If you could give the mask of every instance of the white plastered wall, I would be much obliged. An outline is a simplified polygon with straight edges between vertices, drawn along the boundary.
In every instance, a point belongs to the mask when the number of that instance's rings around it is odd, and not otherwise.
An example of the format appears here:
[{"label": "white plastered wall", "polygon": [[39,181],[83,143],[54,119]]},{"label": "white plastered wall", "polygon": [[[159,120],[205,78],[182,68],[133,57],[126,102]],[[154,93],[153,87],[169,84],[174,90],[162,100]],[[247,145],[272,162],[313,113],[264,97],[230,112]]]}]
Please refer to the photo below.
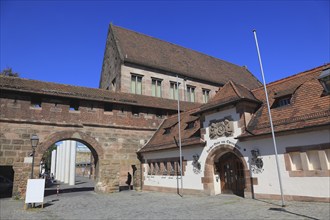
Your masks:
[{"label": "white plastered wall", "polygon": [[[277,149],[278,152],[279,166],[282,179],[283,191],[284,195],[306,196],[328,198],[330,197],[330,177],[290,177],[288,171],[286,171],[284,158],[285,148],[292,146],[304,146],[330,143],[330,130],[325,130],[324,130],[281,136],[276,137]],[[254,192],[261,194],[275,194],[280,195],[280,189],[276,163],[274,147],[272,138],[270,137],[266,139],[251,140],[243,142],[248,152],[254,148],[259,149],[260,155],[263,161],[263,171],[259,174],[251,172],[252,177],[258,177],[258,185],[254,185]]]}]

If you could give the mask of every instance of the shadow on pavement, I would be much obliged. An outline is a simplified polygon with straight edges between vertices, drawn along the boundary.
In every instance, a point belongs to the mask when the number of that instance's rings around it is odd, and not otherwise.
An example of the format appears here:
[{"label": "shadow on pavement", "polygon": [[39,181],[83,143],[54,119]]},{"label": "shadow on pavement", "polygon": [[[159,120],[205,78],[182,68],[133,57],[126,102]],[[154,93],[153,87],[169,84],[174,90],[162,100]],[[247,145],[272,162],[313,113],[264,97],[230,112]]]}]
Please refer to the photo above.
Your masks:
[{"label": "shadow on pavement", "polygon": [[[71,188],[59,189],[59,194],[68,193],[77,192],[90,191],[94,191],[94,187],[79,187],[81,188],[73,187],[75,188]],[[56,188],[54,189],[46,189],[45,192],[44,196],[47,197],[45,196],[55,195],[57,194],[57,190]]]},{"label": "shadow on pavement", "polygon": [[305,217],[304,218],[317,220],[319,218],[316,218],[300,214],[289,211],[288,211],[284,208],[269,208],[269,210],[274,211],[278,211],[283,212],[294,215],[301,217]]}]

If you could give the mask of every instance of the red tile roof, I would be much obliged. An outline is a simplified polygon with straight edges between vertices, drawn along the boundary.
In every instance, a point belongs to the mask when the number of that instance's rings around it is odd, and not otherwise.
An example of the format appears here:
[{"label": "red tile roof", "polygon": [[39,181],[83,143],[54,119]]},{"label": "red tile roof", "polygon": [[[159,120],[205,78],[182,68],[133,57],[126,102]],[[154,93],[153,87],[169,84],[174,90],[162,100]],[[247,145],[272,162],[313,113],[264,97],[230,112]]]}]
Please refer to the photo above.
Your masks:
[{"label": "red tile roof", "polygon": [[[277,98],[290,94],[292,95],[291,104],[284,106],[275,108],[271,108],[272,119],[275,132],[280,132],[297,129],[301,129],[316,126],[330,125],[330,95],[323,95],[323,87],[317,79],[322,72],[323,69],[330,67],[330,63],[316,68],[289,77],[269,84],[267,86],[270,105],[271,106]],[[256,135],[268,134],[271,132],[267,107],[265,99],[264,89],[262,87],[251,91],[254,95],[264,102],[264,103],[251,120],[247,128],[248,132],[244,133],[241,137],[248,137]]]},{"label": "red tile roof", "polygon": [[[174,148],[178,148],[178,136],[179,130],[178,115],[174,115],[165,120],[164,122],[149,141],[143,148],[138,151],[141,152],[145,152],[157,150],[161,150]],[[181,146],[189,146],[201,143],[200,138],[200,127],[199,118],[191,115],[200,109],[197,108],[184,112],[180,114]],[[195,121],[193,128],[188,128],[188,123],[191,123]],[[169,134],[165,134],[165,129],[171,129]]]},{"label": "red tile roof", "polygon": [[[323,95],[323,88],[317,79],[324,68],[330,67],[330,63],[289,77],[269,84],[267,86],[270,100],[270,104],[274,102],[275,98],[286,95],[292,94],[291,104],[286,106],[271,109],[272,116],[275,132],[281,132],[318,126],[330,126],[330,95]],[[245,100],[260,103],[261,107],[255,113],[247,127],[248,132],[243,133],[239,138],[242,139],[271,133],[263,87],[250,91],[246,87],[231,82],[229,82],[220,89],[215,97],[210,102],[199,107],[183,113],[181,123],[182,146],[186,146],[200,143],[200,125],[199,118],[195,124],[196,126],[192,131],[183,129],[191,116],[216,108],[238,101]],[[178,132],[177,115],[173,115],[163,123],[153,137],[139,152],[145,152],[173,148],[177,147],[174,140],[174,136],[177,140]],[[173,127],[170,134],[164,134],[164,129],[172,125]]]},{"label": "red tile roof", "polygon": [[163,70],[174,73],[178,73],[184,76],[202,80],[209,82],[215,83],[219,85],[223,85],[230,80],[234,81],[245,86],[250,89],[258,87],[262,84],[244,67],[241,67],[236,65],[201,53],[193,50],[189,49],[170,43],[142,34],[116,26],[110,24],[110,28],[114,34],[121,57],[124,61]]},{"label": "red tile roof", "polygon": [[212,109],[222,107],[226,105],[234,103],[239,101],[246,100],[251,102],[260,103],[260,101],[251,93],[249,89],[244,86],[238,84],[231,81],[229,81],[229,82],[225,84],[209,102],[201,106],[200,109],[199,113],[211,110]]},{"label": "red tile roof", "polygon": [[[61,97],[74,98],[88,100],[100,101],[112,103],[116,103],[127,104],[135,106],[147,107],[172,110],[177,110],[177,101],[173,100],[155,97],[132,94],[108,91],[108,90],[99,89],[83,87],[61,84],[39,81],[19,78],[15,77],[0,76],[0,89],[38,94],[58,96]],[[181,111],[188,110],[200,106],[200,104],[188,102],[180,102]]]}]

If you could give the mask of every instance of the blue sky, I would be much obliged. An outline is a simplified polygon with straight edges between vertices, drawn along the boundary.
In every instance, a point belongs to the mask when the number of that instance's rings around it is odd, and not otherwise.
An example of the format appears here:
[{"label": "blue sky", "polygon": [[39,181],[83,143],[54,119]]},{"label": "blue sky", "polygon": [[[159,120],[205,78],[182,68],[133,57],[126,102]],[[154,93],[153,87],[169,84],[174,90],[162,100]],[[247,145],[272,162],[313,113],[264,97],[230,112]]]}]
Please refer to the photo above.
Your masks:
[{"label": "blue sky", "polygon": [[109,22],[142,33],[228,61],[241,66],[245,65],[261,81],[260,69],[252,30],[256,29],[267,83],[328,63],[330,59],[329,50],[330,29],[329,18],[329,0],[297,1],[266,1],[111,1],[29,1],[1,0],[1,57],[0,64],[1,70],[10,66],[15,72],[19,72],[22,78],[98,88]]}]

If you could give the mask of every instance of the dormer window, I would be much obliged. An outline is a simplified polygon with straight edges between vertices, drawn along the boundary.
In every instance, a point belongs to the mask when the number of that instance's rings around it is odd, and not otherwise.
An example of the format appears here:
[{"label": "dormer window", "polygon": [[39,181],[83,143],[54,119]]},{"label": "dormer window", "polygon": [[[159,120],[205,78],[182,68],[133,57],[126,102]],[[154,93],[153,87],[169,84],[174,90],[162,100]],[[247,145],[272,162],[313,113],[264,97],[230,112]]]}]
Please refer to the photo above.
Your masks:
[{"label": "dormer window", "polygon": [[192,122],[188,122],[187,125],[186,129],[190,129],[194,128],[195,124],[195,121],[190,121]]},{"label": "dormer window", "polygon": [[167,128],[165,128],[164,131],[163,135],[164,134],[165,135],[170,134],[171,130],[171,127]]},{"label": "dormer window", "polygon": [[278,107],[280,107],[285,106],[290,104],[291,96],[287,97],[284,97],[279,99],[278,102]]},{"label": "dormer window", "polygon": [[284,96],[276,98],[271,108],[274,108],[286,106],[291,104],[291,98],[292,96],[290,95],[286,95],[288,96]]},{"label": "dormer window", "polygon": [[323,70],[321,74],[318,78],[318,79],[322,85],[324,89],[325,93],[325,94],[329,95],[330,93],[330,68],[326,68],[328,69]]}]

